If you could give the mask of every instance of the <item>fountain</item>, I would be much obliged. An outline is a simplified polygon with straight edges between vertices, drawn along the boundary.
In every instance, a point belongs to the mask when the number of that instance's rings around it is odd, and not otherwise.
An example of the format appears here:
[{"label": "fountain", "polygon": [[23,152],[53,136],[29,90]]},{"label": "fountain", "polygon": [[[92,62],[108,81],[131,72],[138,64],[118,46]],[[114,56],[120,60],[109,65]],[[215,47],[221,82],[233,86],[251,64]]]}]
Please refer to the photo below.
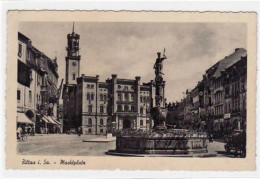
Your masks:
[{"label": "fountain", "polygon": [[163,97],[163,90],[165,83],[162,76],[163,62],[166,59],[165,50],[162,58],[159,51],[154,67],[155,71],[155,81],[156,89],[155,100],[156,106],[151,109],[150,113],[154,121],[154,128],[148,131],[132,129],[120,131],[116,131],[116,150],[109,150],[106,154],[113,155],[139,156],[152,155],[167,155],[165,156],[180,154],[202,153],[206,153],[207,149],[208,139],[206,133],[200,132],[194,132],[184,129],[167,129],[165,123],[167,111]]}]

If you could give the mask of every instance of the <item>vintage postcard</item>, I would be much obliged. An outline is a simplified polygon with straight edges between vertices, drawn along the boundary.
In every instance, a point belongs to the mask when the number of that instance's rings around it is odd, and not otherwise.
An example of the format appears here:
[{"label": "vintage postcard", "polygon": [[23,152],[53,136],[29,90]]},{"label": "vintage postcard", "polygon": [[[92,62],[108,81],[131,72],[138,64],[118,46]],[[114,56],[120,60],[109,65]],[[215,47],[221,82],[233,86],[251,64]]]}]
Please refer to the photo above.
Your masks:
[{"label": "vintage postcard", "polygon": [[256,167],[256,49],[256,41],[257,17],[256,13],[186,12],[140,12],[78,11],[8,11],[7,62],[6,128],[6,169],[14,169],[113,170],[117,169],[128,170],[244,171],[254,171]]}]

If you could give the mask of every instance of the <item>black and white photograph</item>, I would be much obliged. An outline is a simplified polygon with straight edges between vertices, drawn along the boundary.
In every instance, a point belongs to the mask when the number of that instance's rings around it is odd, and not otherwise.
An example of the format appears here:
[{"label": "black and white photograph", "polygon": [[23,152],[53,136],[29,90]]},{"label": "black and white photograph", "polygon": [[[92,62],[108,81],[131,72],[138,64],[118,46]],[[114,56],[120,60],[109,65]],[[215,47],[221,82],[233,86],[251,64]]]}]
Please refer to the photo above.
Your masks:
[{"label": "black and white photograph", "polygon": [[179,12],[134,12],[122,11],[118,12],[84,11],[13,11],[8,14],[7,42],[6,141],[6,168],[16,170],[106,170],[110,172],[114,170],[164,171],[255,171],[256,149],[256,23],[257,17],[255,13]]},{"label": "black and white photograph", "polygon": [[113,156],[120,157],[125,156],[138,157],[153,156],[190,157],[218,157],[241,158],[246,157],[247,93],[247,26],[243,23],[200,23],[148,22],[20,22],[17,37],[18,48],[17,53],[18,64],[17,79],[17,153],[23,155],[49,155],[88,156]]}]

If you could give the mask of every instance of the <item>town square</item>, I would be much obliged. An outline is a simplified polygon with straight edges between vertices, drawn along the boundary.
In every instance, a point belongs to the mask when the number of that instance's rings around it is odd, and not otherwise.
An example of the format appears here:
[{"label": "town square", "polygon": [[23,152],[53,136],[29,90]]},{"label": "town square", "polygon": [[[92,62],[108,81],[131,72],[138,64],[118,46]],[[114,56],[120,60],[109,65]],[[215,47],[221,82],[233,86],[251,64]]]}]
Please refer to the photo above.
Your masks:
[{"label": "town square", "polygon": [[[39,29],[38,23],[22,24],[18,34],[17,112],[16,120],[17,124],[17,153],[23,155],[56,155],[79,156],[111,156],[115,157],[130,156],[134,157],[157,156],[186,157],[246,157],[246,129],[247,121],[246,117],[247,105],[247,56],[245,30],[244,25],[208,24],[162,24],[166,27],[160,31],[158,24],[126,23],[76,23],[72,22],[62,24],[46,23],[46,27],[54,30],[45,34],[41,32],[43,36],[47,36],[58,27],[67,35],[61,36],[57,33],[56,42],[52,41],[52,36],[47,40],[37,36],[34,30],[30,36],[29,28]],[[228,46],[222,49],[213,49],[213,47],[223,47],[213,40],[218,33],[229,36],[233,35],[230,30],[235,27],[237,31],[232,38],[224,38]],[[140,59],[141,54],[135,54],[135,47],[147,54],[149,58],[143,55],[144,60]],[[50,43],[43,49],[39,48],[41,43]],[[84,40],[88,35],[92,44]],[[127,58],[122,63],[116,58]],[[95,54],[88,48],[96,48]],[[100,36],[93,38],[98,31]],[[86,58],[86,49],[90,58]],[[182,51],[177,51],[183,44]],[[96,59],[90,63],[91,57]],[[61,59],[61,52],[65,57]],[[206,60],[199,61],[200,57]],[[155,43],[149,48],[151,42]],[[148,42],[144,46],[143,41]],[[116,47],[114,50],[109,46]],[[241,35],[239,38],[236,33]]]}]

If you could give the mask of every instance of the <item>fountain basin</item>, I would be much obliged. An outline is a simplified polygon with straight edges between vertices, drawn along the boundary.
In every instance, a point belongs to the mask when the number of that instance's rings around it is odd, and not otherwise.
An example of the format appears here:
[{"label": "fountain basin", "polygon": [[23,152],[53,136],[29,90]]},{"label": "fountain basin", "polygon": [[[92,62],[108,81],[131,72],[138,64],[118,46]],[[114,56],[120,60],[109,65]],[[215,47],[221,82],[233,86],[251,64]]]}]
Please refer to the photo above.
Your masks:
[{"label": "fountain basin", "polygon": [[202,133],[179,132],[172,132],[166,131],[168,132],[163,134],[155,132],[151,134],[139,135],[141,134],[133,134],[129,135],[125,134],[117,136],[116,141],[116,150],[109,150],[108,154],[116,153],[129,154],[148,154],[171,155],[182,154],[203,153],[207,153],[207,149],[208,141],[207,135]]}]

